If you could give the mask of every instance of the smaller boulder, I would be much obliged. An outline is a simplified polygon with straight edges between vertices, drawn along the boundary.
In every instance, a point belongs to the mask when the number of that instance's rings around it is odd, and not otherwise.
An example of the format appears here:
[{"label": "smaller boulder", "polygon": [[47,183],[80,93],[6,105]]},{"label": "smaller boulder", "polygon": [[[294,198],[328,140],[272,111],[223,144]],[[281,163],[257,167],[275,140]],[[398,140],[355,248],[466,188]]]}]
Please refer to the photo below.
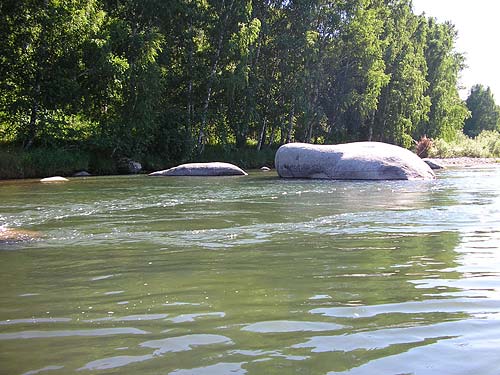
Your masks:
[{"label": "smaller boulder", "polygon": [[131,174],[135,174],[139,173],[142,169],[142,165],[138,162],[136,161],[130,160],[128,164],[129,170],[129,171]]},{"label": "smaller boulder", "polygon": [[14,243],[34,240],[40,238],[41,234],[38,232],[29,230],[9,228],[0,225],[0,243]]},{"label": "smaller boulder", "polygon": [[54,176],[52,177],[44,178],[40,180],[40,182],[45,183],[54,183],[65,182],[69,181],[69,180],[63,177],[59,176]]},{"label": "smaller boulder", "polygon": [[445,168],[440,164],[438,163],[433,160],[427,158],[423,158],[425,159],[422,159],[431,169],[436,170],[437,170]]},{"label": "smaller boulder", "polygon": [[86,171],[80,171],[73,174],[73,177],[88,177],[92,175]]},{"label": "smaller boulder", "polygon": [[124,174],[137,174],[142,171],[142,164],[129,158],[123,158],[118,161],[118,172]]},{"label": "smaller boulder", "polygon": [[269,167],[265,166],[264,166],[259,169],[263,172],[267,172],[271,170]]},{"label": "smaller boulder", "polygon": [[165,170],[157,171],[149,174],[149,176],[242,176],[247,175],[247,173],[233,164],[221,162],[211,162],[207,163],[190,163],[184,164]]}]

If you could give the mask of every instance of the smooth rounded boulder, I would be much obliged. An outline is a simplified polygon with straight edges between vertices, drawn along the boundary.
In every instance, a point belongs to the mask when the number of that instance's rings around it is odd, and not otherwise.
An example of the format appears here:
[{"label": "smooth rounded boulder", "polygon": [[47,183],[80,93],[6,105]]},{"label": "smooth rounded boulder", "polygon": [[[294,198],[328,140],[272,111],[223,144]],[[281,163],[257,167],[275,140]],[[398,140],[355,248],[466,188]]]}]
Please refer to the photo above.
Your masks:
[{"label": "smooth rounded boulder", "polygon": [[59,176],[52,176],[54,177],[49,177],[41,179],[40,182],[45,183],[55,183],[64,182],[68,182],[69,180],[63,177]]},{"label": "smooth rounded boulder", "polygon": [[415,154],[408,150],[398,146],[379,142],[357,142],[352,143],[333,145],[318,145],[299,143],[292,143],[281,146],[275,155],[275,167],[280,177],[286,178],[326,179],[345,180],[406,180],[435,179],[435,174],[425,162]]},{"label": "smooth rounded boulder", "polygon": [[166,170],[158,171],[149,174],[149,176],[244,176],[248,174],[240,168],[232,164],[223,162],[211,162],[207,163],[189,163],[180,165]]}]

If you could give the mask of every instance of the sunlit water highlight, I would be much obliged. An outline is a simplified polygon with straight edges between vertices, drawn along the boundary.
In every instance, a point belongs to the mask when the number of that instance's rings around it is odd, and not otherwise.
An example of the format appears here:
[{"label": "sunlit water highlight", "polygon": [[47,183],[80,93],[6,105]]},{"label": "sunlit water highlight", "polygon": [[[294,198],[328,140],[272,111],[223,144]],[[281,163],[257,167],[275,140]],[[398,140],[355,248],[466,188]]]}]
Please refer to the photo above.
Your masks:
[{"label": "sunlit water highlight", "polygon": [[500,166],[440,171],[436,182],[352,182],[281,180],[272,174],[254,172],[242,178],[149,178],[144,176],[73,179],[65,184],[46,185],[33,181],[0,181],[0,226],[40,232],[41,236],[30,241],[0,243],[0,374],[201,374],[499,374],[500,359]]}]

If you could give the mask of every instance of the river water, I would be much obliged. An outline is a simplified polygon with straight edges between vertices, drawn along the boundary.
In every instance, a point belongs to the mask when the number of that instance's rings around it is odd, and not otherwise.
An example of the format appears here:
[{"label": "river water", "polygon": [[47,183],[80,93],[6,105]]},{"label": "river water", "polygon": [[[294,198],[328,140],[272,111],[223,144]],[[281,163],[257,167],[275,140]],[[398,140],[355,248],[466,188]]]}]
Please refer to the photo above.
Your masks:
[{"label": "river water", "polygon": [[499,374],[500,363],[500,165],[481,168],[450,169],[439,173],[436,181],[375,182],[280,180],[272,173],[253,172],[247,177],[211,178],[153,178],[142,176],[84,178],[58,184],[42,184],[35,181],[0,181],[0,225],[38,231],[42,236],[30,242],[0,243],[0,374],[187,374],[204,375],[279,374]]}]

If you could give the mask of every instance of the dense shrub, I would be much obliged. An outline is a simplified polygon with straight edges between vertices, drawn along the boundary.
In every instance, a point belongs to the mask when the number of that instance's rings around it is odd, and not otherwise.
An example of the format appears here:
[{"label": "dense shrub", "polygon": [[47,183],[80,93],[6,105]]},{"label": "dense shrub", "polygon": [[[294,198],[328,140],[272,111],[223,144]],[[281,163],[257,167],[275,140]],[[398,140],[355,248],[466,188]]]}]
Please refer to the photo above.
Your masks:
[{"label": "dense shrub", "polygon": [[454,141],[448,142],[441,139],[438,139],[433,142],[433,147],[430,149],[429,156],[434,157],[448,158],[451,157],[480,157],[485,158],[496,157],[500,157],[500,133],[496,131],[483,131],[476,138],[471,138],[460,132]]}]

